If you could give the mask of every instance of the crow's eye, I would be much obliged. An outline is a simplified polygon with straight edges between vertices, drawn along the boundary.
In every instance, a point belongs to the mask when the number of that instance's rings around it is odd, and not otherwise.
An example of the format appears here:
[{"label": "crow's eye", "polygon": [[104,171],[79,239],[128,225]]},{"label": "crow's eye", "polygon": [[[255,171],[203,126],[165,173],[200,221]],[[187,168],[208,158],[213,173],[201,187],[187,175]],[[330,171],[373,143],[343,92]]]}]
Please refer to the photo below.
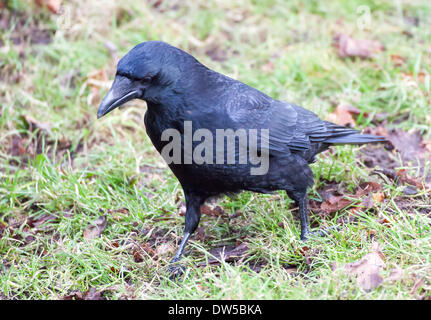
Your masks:
[{"label": "crow's eye", "polygon": [[142,81],[142,82],[147,83],[151,82],[152,78],[149,76],[147,76],[143,78]]}]

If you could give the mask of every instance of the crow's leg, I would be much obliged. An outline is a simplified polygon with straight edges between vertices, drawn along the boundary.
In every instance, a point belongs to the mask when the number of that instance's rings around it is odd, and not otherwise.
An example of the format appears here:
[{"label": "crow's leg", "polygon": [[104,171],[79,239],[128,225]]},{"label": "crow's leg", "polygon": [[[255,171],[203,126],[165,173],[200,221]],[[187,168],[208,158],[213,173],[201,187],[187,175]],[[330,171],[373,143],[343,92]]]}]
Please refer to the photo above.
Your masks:
[{"label": "crow's leg", "polygon": [[306,191],[304,192],[298,192],[286,190],[287,195],[295,202],[295,206],[299,207],[300,220],[301,226],[301,240],[306,240],[308,235],[310,234],[309,227],[309,222],[307,204],[307,195]]},{"label": "crow's leg", "polygon": [[306,193],[304,194],[299,196],[296,200],[298,204],[299,208],[300,221],[301,225],[301,240],[305,241],[310,233],[309,228],[309,220],[307,204],[307,198]]},{"label": "crow's leg", "polygon": [[306,241],[308,238],[318,236],[323,237],[328,235],[332,229],[339,230],[339,228],[328,228],[324,229],[314,232],[310,232],[309,227],[309,217],[307,205],[307,196],[306,192],[304,193],[288,193],[289,197],[291,197],[295,202],[295,204],[299,206],[299,211],[301,227],[301,240]]},{"label": "crow's leg", "polygon": [[186,205],[185,227],[185,231],[184,236],[175,255],[171,261],[171,265],[169,271],[171,275],[171,279],[175,279],[183,273],[184,267],[176,263],[180,260],[183,253],[185,247],[189,239],[192,234],[196,229],[200,220],[201,213],[200,208],[206,199],[200,195],[193,193],[185,191]]}]

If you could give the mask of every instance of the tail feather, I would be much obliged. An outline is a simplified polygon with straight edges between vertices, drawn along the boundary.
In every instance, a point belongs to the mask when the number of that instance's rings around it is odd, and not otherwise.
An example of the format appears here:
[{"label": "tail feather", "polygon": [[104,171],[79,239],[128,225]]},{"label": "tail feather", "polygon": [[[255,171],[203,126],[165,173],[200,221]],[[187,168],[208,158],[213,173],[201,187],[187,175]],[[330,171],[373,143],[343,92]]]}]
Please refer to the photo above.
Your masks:
[{"label": "tail feather", "polygon": [[357,144],[378,143],[386,142],[387,141],[385,137],[368,134],[352,133],[354,134],[349,134],[341,136],[331,137],[327,139],[324,141],[325,143],[341,145],[344,144]]}]

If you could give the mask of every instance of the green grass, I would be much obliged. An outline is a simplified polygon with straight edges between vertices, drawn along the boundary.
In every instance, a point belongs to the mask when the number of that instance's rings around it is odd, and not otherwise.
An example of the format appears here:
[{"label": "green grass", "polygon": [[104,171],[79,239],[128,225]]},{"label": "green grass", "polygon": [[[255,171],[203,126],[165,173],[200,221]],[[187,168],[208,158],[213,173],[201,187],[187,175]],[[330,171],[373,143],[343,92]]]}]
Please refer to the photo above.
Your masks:
[{"label": "green grass", "polygon": [[[414,299],[431,297],[431,235],[429,195],[423,192],[403,200],[413,203],[409,208],[400,208],[398,200],[404,189],[374,175],[357,157],[358,147],[337,147],[334,152],[321,155],[313,167],[317,183],[309,192],[310,199],[319,199],[318,189],[333,180],[352,192],[361,181],[376,181],[382,184],[387,199],[370,212],[360,210],[357,220],[349,222],[349,208],[328,216],[311,214],[313,227],[342,225],[332,236],[308,241],[306,253],[299,238],[299,221],[285,194],[263,195],[247,192],[217,202],[230,216],[239,211],[242,215],[232,220],[203,215],[204,241],[193,239],[189,245],[189,253],[184,260],[187,270],[181,281],[174,283],[168,280],[168,265],[182,236],[184,219],[179,214],[179,199],[183,200],[182,188],[149,141],[143,125],[145,102],[136,101],[100,120],[95,120],[100,97],[106,93],[115,72],[115,59],[106,47],[107,40],[117,46],[119,58],[133,46],[145,40],[163,40],[187,50],[209,67],[242,81],[276,98],[291,101],[310,109],[326,119],[339,103],[352,104],[372,116],[357,119],[357,128],[372,126],[373,114],[386,112],[389,127],[420,131],[428,141],[431,136],[430,94],[431,54],[431,5],[425,0],[396,5],[393,1],[173,1],[163,1],[159,7],[153,7],[152,2],[132,1],[82,4],[75,1],[68,2],[72,21],[70,25],[60,24],[58,17],[20,1],[8,1],[17,11],[13,15],[29,24],[20,31],[31,29],[33,20],[54,32],[50,44],[13,44],[14,26],[0,32],[0,155],[0,224],[7,225],[0,235],[0,297],[11,299],[60,299],[77,290],[84,292],[92,288],[102,291],[105,298],[114,299]],[[402,279],[384,283],[375,290],[364,292],[343,270],[343,265],[359,259],[371,249],[370,230],[383,249],[386,267],[380,275],[385,279],[396,265],[403,270]],[[372,59],[340,59],[332,45],[333,37],[339,32],[351,34],[356,38],[379,39],[386,48]],[[206,261],[212,248],[234,243],[240,239],[248,243],[251,252],[241,263],[198,268],[197,263]],[[83,239],[83,231],[102,214],[107,216],[107,227],[98,239]],[[357,7],[368,4],[372,14],[371,25],[363,31],[357,28]],[[86,75],[103,68],[108,77],[102,86],[92,90]],[[157,254],[142,253],[142,262],[135,262],[134,249],[147,242]],[[32,228],[26,227],[26,219],[37,219],[46,214],[55,215],[55,219]],[[225,53],[226,60],[214,62],[206,52],[214,48]],[[14,155],[11,150],[14,137],[20,136],[22,154]],[[259,273],[248,265],[257,259],[268,262]],[[406,64],[394,66],[390,55],[405,56]],[[419,18],[419,27],[408,21],[415,17]],[[36,119],[36,130],[26,115]],[[380,222],[384,217],[391,228]]]}]

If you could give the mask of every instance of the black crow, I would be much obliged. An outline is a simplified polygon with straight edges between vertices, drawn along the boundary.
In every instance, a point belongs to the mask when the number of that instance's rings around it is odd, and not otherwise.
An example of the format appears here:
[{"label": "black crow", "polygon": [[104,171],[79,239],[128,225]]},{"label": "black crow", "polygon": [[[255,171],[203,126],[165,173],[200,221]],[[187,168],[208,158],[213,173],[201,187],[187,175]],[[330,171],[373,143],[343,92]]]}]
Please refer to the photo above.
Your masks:
[{"label": "black crow", "polygon": [[[276,100],[245,84],[209,69],[189,54],[164,42],[150,41],[137,45],[118,62],[116,77],[111,88],[98,109],[98,119],[127,101],[137,98],[147,102],[145,121],[146,131],[158,152],[162,154],[183,188],[186,204],[185,235],[172,261],[172,266],[180,259],[187,241],[198,225],[201,214],[200,208],[209,197],[246,190],[263,193],[268,193],[278,190],[285,190],[287,194],[299,207],[302,241],[310,236],[307,205],[307,189],[313,185],[313,174],[309,166],[317,154],[327,149],[332,145],[375,143],[385,141],[383,137],[362,134],[355,130],[322,120],[314,113],[294,104]],[[208,148],[202,147],[195,153],[199,143],[217,136],[220,132],[227,134]],[[234,134],[230,147],[224,148],[229,132]],[[229,160],[228,154],[232,148],[234,153]],[[167,146],[170,152],[163,152]]]}]

